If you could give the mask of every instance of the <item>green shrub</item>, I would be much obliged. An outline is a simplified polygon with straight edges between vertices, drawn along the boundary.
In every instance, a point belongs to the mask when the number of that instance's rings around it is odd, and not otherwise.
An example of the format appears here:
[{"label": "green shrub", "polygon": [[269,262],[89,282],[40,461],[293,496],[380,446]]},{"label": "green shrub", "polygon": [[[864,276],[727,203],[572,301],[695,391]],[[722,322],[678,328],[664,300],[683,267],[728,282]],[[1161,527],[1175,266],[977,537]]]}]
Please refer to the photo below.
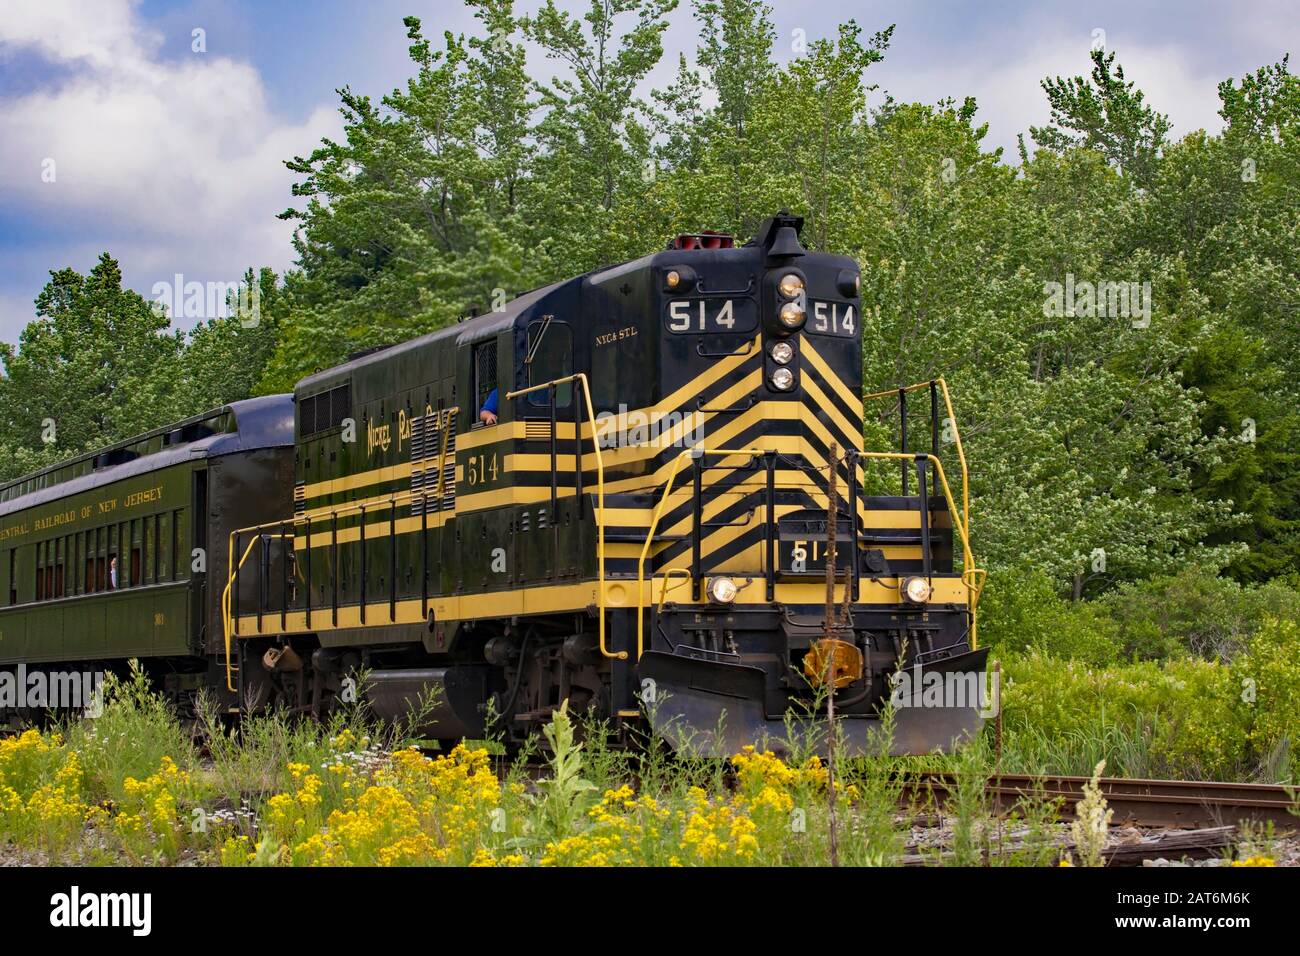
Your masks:
[{"label": "green shrub", "polygon": [[1104,664],[1117,660],[1120,644],[1117,624],[1092,602],[1071,602],[1058,595],[1050,578],[1038,572],[1009,570],[991,574],[979,604],[981,644],[994,648],[994,655],[1033,651],[1062,658],[1072,658],[1091,664]]},{"label": "green shrub", "polygon": [[[1024,733],[1048,741],[1083,738],[1112,739],[1113,728],[1123,728],[1128,737],[1144,740],[1143,760],[1149,773],[1182,771],[1184,775],[1215,777],[1244,762],[1245,734],[1228,729],[1234,717],[1232,675],[1218,665],[1190,660],[1163,667],[1151,662],[1102,667],[1032,653],[1003,663],[1008,682],[1002,697],[1004,726],[1009,737]],[[1120,772],[1119,761],[1112,761],[1113,772]]]},{"label": "green shrub", "polygon": [[1034,652],[1007,657],[1002,663],[1007,680],[1002,696],[1004,743],[1011,769],[1068,773],[1086,772],[1087,762],[1106,758],[1114,775],[1214,779],[1283,779],[1290,770],[1276,758],[1296,737],[1300,711],[1300,630],[1294,622],[1268,621],[1232,666],[1188,657],[1164,662],[1143,661],[1099,667]]},{"label": "green shrub", "polygon": [[1197,569],[1189,569],[1177,574],[1124,585],[1094,602],[1096,606],[1114,621],[1124,657],[1159,659],[1186,654],[1229,662],[1242,651],[1268,618],[1300,619],[1300,592],[1281,581],[1244,587],[1231,579]]},{"label": "green shrub", "polygon": [[191,769],[199,763],[191,734],[184,728],[163,696],[153,691],[148,678],[136,662],[132,661],[129,675],[123,679],[109,673],[104,683],[102,714],[96,718],[71,722],[67,729],[67,744],[79,754],[84,767],[86,788],[92,802],[107,800],[120,803],[126,796],[123,782],[127,777],[142,780],[155,773],[165,757],[173,760],[183,769]]},{"label": "green shrub", "polygon": [[1286,775],[1289,754],[1300,734],[1300,627],[1294,619],[1282,620],[1269,617],[1251,639],[1246,653],[1239,655],[1232,665],[1239,708],[1249,729],[1248,738],[1256,759],[1263,763],[1275,761],[1274,775]]}]

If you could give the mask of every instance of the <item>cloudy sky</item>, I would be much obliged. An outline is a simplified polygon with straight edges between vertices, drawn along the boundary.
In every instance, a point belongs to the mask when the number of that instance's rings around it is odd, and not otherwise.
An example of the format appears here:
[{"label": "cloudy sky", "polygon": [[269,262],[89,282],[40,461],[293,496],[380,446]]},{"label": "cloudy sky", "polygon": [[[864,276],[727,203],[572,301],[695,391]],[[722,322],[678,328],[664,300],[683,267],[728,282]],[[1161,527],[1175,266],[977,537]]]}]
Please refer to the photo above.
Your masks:
[{"label": "cloudy sky", "polygon": [[[339,132],[336,87],[379,95],[404,82],[407,64],[403,15],[420,15],[428,33],[469,30],[474,21],[454,0],[0,0],[0,340],[16,341],[50,269],[70,266],[85,272],[105,249],[121,260],[127,282],[147,297],[161,280],[231,281],[251,265],[282,269],[291,264],[290,226],[274,217],[292,202],[284,160]],[[1047,75],[1084,73],[1093,38],[1103,38],[1157,107],[1171,116],[1176,134],[1218,126],[1216,85],[1300,49],[1300,21],[1292,3],[1276,0],[1141,3],[1136,0],[1055,3],[840,0],[773,0],[779,59],[791,57],[791,37],[801,29],[810,39],[833,34],[836,24],[852,16],[869,32],[897,23],[893,46],[870,76],[897,100],[926,102],[974,95],[990,128],[988,142],[1014,156],[1015,135],[1047,117],[1038,81]],[[667,55],[652,83],[670,74],[679,50],[692,50],[696,27],[684,0],[667,37]],[[587,0],[559,0],[566,9],[586,8]],[[194,52],[194,30],[201,30],[206,51]],[[541,0],[519,0],[519,10],[533,10]],[[548,71],[548,61],[537,55],[532,66]]]}]

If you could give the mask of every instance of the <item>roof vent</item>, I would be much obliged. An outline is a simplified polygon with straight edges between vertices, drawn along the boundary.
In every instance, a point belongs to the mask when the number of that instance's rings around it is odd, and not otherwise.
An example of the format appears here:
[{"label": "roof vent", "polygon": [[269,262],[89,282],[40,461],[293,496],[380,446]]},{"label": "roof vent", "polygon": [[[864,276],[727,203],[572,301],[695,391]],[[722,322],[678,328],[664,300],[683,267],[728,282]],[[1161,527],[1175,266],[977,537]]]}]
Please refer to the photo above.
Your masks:
[{"label": "roof vent", "polygon": [[101,453],[95,459],[94,468],[97,470],[122,464],[138,457],[137,453],[127,448],[118,448]]}]

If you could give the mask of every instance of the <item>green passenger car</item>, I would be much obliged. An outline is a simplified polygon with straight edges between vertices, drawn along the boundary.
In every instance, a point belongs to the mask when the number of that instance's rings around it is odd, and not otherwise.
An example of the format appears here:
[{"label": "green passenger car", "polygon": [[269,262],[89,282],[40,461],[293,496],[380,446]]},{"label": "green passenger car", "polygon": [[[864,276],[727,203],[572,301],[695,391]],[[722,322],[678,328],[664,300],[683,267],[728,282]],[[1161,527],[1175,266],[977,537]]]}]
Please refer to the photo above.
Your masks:
[{"label": "green passenger car", "polygon": [[[121,670],[129,659],[139,659],[178,699],[204,683],[222,651],[220,593],[226,577],[225,541],[231,529],[270,519],[290,509],[293,466],[293,403],[287,395],[243,401],[67,461],[0,487],[0,670],[15,674],[20,663],[24,671]],[[0,702],[0,723],[17,718],[16,708]]]}]

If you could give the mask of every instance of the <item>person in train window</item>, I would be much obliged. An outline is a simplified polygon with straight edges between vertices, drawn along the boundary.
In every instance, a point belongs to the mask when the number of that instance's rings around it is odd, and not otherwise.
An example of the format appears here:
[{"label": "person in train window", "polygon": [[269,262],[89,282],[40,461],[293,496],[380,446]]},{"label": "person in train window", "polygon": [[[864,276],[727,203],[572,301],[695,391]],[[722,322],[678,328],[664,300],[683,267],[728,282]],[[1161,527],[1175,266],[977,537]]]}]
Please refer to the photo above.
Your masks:
[{"label": "person in train window", "polygon": [[118,581],[117,558],[113,557],[110,561],[109,568],[109,589],[118,589],[119,586]]},{"label": "person in train window", "polygon": [[489,425],[493,425],[497,423],[498,417],[498,390],[494,388],[490,392],[486,398],[480,411],[479,420],[483,423]]}]

